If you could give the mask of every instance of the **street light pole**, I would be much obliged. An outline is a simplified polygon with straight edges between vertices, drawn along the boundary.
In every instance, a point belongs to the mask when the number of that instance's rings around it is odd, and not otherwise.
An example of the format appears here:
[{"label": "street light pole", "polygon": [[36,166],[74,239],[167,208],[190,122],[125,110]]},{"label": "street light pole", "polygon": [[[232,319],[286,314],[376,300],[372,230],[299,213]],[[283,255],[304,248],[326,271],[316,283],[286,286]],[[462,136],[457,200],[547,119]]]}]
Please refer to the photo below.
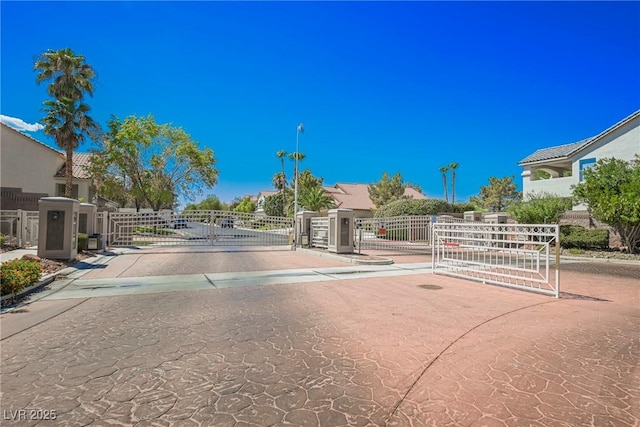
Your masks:
[{"label": "street light pole", "polygon": [[304,124],[300,122],[297,127],[296,136],[295,166],[294,179],[294,243],[294,250],[298,244],[298,230],[297,223],[298,201],[298,176],[299,148],[299,135],[304,132]]}]

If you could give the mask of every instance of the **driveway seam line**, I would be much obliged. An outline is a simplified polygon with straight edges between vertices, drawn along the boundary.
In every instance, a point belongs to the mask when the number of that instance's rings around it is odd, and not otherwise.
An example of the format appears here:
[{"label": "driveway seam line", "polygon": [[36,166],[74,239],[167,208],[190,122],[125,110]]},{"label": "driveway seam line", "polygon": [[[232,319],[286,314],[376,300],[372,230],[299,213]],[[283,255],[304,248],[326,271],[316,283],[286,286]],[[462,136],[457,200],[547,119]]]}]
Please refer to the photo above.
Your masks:
[{"label": "driveway seam line", "polygon": [[85,298],[77,304],[74,305],[68,308],[63,311],[43,320],[35,324],[14,333],[1,339],[0,340],[1,341],[3,341],[30,329],[43,323],[69,311],[77,307],[85,302],[91,298]]},{"label": "driveway seam line", "polygon": [[204,274],[205,279],[216,289],[218,289],[214,282],[209,278],[207,274]]},{"label": "driveway seam line", "polygon": [[384,426],[386,427],[399,408],[399,406],[403,403],[414,388],[430,367],[449,349],[463,338],[475,330],[492,321],[519,311],[547,304],[558,302],[560,300],[554,300],[539,303],[518,308],[498,315],[481,322],[464,333],[450,343],[432,359],[422,371],[394,407],[392,412],[386,420]]}]

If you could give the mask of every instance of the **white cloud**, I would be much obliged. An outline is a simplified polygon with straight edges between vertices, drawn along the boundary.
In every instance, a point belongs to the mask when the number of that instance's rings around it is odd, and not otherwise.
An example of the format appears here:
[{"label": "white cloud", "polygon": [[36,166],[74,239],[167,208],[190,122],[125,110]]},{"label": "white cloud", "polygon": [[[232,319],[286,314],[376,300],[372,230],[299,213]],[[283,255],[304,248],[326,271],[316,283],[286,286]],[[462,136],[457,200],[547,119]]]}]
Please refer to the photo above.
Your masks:
[{"label": "white cloud", "polygon": [[0,115],[0,121],[5,124],[15,129],[20,131],[35,132],[44,129],[44,126],[39,123],[31,124],[27,123],[21,119],[7,116],[3,115]]}]

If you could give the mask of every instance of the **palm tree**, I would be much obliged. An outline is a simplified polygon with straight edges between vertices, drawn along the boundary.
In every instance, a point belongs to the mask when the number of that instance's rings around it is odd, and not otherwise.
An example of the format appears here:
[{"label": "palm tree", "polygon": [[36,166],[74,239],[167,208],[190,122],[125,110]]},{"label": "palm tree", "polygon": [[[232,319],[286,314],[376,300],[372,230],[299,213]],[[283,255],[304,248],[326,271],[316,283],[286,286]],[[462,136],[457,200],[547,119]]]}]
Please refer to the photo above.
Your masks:
[{"label": "palm tree", "polygon": [[319,213],[321,209],[326,209],[334,207],[335,204],[333,199],[325,194],[323,189],[320,187],[313,187],[307,189],[301,193],[300,198],[300,205],[304,207],[306,210],[318,212]]},{"label": "palm tree", "polygon": [[96,77],[95,72],[92,67],[84,62],[85,60],[84,56],[75,54],[70,48],[66,48],[57,51],[49,50],[42,55],[35,63],[34,70],[41,70],[36,79],[37,84],[53,79],[48,88],[48,93],[55,98],[67,97],[73,100],[79,100],[84,98],[84,92],[93,97],[93,84],[91,80]]},{"label": "palm tree", "polygon": [[[282,169],[279,186],[276,186],[282,194],[280,195],[282,196],[283,216],[285,215],[284,209],[285,203],[285,195],[283,190],[286,188],[287,183],[285,171],[285,157],[287,156],[287,152],[284,150],[280,150],[275,154],[280,160]],[[275,181],[275,175],[274,178]]]},{"label": "palm tree", "polygon": [[93,132],[98,130],[97,124],[87,114],[90,108],[82,102],[85,93],[93,95],[93,85],[92,80],[95,76],[95,72],[91,66],[85,63],[85,58],[80,55],[76,55],[71,49],[67,48],[58,51],[48,50],[35,62],[34,69],[40,71],[35,80],[39,84],[45,81],[51,81],[48,88],[48,93],[55,99],[45,101],[43,110],[48,114],[43,120],[45,124],[45,133],[54,137],[57,145],[66,151],[66,173],[65,196],[70,198],[72,194],[73,164],[73,152],[87,135],[91,136]]},{"label": "palm tree", "polygon": [[[297,153],[297,156],[298,162],[302,161],[306,156],[304,153],[300,152],[295,152],[291,153],[287,153],[290,160],[294,161],[294,164],[295,165],[296,156]],[[294,180],[293,185],[295,185],[295,180],[298,176],[297,170],[296,170],[295,166],[294,167]]]},{"label": "palm tree", "polygon": [[452,195],[452,204],[455,204],[455,190],[456,174],[456,170],[459,165],[457,162],[453,162],[449,164],[449,169],[451,170],[452,174],[451,181],[452,179],[452,187],[451,191]]},{"label": "palm tree", "polygon": [[445,166],[444,166],[439,169],[439,170],[442,174],[443,180],[444,189],[445,201],[448,202],[448,198],[447,179],[447,172],[449,169],[449,167]]},{"label": "palm tree", "polygon": [[71,198],[72,194],[73,162],[73,150],[77,148],[80,143],[84,141],[87,135],[90,135],[97,131],[99,127],[95,121],[87,114],[90,109],[86,104],[74,101],[68,98],[62,98],[54,100],[48,100],[44,102],[45,107],[42,110],[47,114],[43,119],[45,134],[52,136],[59,147],[64,148],[66,152],[65,165],[66,172],[65,179],[65,197]]}]

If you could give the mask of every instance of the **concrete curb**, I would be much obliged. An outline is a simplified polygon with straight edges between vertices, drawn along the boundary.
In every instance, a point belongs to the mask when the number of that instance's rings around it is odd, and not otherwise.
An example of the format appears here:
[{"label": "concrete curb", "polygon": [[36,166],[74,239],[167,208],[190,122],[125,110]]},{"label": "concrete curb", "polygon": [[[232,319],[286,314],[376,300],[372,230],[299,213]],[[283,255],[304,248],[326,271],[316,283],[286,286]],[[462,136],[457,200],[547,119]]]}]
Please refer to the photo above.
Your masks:
[{"label": "concrete curb", "polygon": [[562,260],[580,261],[589,262],[597,262],[616,263],[621,264],[640,265],[640,261],[636,260],[632,260],[613,258],[603,258],[589,257],[571,256],[561,255],[560,258]]},{"label": "concrete curb", "polygon": [[302,248],[298,248],[295,250],[316,256],[338,260],[345,262],[354,264],[369,265],[389,265],[395,263],[392,259],[380,257],[373,259],[361,259],[352,257],[346,254],[345,255],[326,252],[322,252],[311,249]]}]

